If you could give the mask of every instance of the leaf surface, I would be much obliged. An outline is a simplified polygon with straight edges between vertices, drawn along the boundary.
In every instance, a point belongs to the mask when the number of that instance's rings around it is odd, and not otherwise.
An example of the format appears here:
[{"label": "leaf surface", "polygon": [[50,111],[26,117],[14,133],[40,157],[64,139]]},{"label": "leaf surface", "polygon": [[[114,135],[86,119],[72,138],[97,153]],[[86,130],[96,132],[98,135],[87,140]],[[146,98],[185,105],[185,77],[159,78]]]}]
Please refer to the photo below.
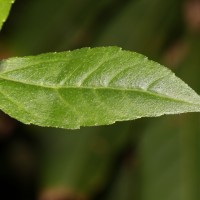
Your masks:
[{"label": "leaf surface", "polygon": [[14,2],[14,0],[0,0],[0,31],[1,29],[3,24],[6,20],[8,16],[11,6]]},{"label": "leaf surface", "polygon": [[131,120],[143,117],[150,117],[159,116],[165,114],[172,114],[188,112],[198,112],[200,109],[200,98],[191,88],[178,78],[168,69],[155,62],[149,60],[140,54],[122,50],[117,47],[101,47],[97,48],[84,48],[72,51],[59,53],[49,53],[40,55],[21,58],[13,58],[6,60],[0,61],[0,108],[6,113],[24,123],[28,124],[32,123],[37,125],[46,126],[75,129],[84,126],[105,125],[114,123],[116,121]]}]

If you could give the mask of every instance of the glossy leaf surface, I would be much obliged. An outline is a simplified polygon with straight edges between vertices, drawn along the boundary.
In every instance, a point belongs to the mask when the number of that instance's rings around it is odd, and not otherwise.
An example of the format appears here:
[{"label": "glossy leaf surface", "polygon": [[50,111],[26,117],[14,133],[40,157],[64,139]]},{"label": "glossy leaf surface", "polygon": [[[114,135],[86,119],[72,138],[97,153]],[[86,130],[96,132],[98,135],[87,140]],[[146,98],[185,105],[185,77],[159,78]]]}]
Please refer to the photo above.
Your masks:
[{"label": "glossy leaf surface", "polygon": [[86,48],[67,52],[42,54],[42,55],[20,58],[13,58],[6,60],[0,62],[0,108],[11,116],[27,124],[31,123],[43,126],[48,126],[75,129],[81,126],[108,125],[118,121],[131,120],[143,117],[150,117],[159,116],[165,114],[172,114],[188,112],[198,112],[200,109],[200,98],[193,90],[177,77],[168,69],[155,62],[149,60],[142,55],[128,51],[124,51],[117,47],[101,47],[92,49]]}]

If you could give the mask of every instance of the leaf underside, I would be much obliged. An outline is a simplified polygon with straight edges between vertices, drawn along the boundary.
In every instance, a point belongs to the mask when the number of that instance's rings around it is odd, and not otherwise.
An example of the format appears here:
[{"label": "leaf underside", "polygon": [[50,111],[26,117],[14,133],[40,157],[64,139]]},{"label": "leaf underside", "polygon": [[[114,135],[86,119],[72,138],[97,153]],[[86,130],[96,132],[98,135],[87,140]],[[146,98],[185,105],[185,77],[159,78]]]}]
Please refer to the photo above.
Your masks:
[{"label": "leaf underside", "polygon": [[14,2],[14,0],[0,0],[0,31],[2,27],[4,22],[5,22],[7,18],[11,7]]},{"label": "leaf underside", "polygon": [[59,53],[49,53],[40,55],[21,58],[13,58],[6,60],[0,61],[0,108],[6,113],[24,123],[55,127],[74,129],[84,126],[106,125],[111,124],[117,121],[131,120],[143,117],[149,117],[160,116],[164,114],[172,114],[188,112],[198,112],[200,109],[200,98],[191,88],[178,78],[168,69],[155,62],[149,60],[140,54],[122,50],[117,47],[99,47],[97,48],[84,48],[77,50]]}]

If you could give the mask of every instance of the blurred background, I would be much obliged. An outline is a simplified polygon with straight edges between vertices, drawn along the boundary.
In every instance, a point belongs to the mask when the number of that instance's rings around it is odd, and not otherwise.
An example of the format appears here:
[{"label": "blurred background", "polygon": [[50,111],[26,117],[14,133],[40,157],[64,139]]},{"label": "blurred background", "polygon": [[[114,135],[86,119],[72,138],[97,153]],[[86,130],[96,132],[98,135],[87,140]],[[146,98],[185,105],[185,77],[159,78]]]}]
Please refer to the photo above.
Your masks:
[{"label": "blurred background", "polygon": [[[66,130],[23,125],[0,111],[0,199],[5,200],[15,199],[20,200],[200,200],[200,115],[194,113],[147,119],[145,118],[130,122],[123,122],[108,126],[91,127],[78,130]],[[101,0],[97,1],[91,0],[16,0],[9,17],[0,34],[0,59],[15,56],[34,55],[46,52],[71,50],[87,46],[93,47],[113,45],[144,54],[150,58],[163,64],[168,67],[200,94],[200,0]]]}]

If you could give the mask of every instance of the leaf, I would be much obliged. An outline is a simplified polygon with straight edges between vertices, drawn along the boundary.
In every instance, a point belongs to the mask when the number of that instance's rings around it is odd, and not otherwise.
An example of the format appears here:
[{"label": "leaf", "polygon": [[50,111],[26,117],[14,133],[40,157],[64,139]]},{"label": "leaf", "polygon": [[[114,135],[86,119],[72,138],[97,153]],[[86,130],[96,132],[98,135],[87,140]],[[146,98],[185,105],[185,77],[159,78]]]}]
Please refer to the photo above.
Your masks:
[{"label": "leaf", "polygon": [[0,0],[0,31],[1,29],[3,24],[6,20],[8,16],[11,6],[14,2],[14,0]]},{"label": "leaf", "polygon": [[6,60],[0,62],[0,108],[9,115],[27,124],[31,123],[42,126],[48,126],[75,129],[84,126],[105,125],[114,123],[116,121],[131,120],[143,117],[153,117],[165,114],[172,114],[188,112],[198,112],[200,109],[200,97],[188,86],[178,78],[168,69],[155,62],[149,60],[142,55],[128,51],[124,51],[117,47],[101,47],[97,48],[84,48],[70,52],[56,53],[51,53],[21,58],[13,58]]}]

